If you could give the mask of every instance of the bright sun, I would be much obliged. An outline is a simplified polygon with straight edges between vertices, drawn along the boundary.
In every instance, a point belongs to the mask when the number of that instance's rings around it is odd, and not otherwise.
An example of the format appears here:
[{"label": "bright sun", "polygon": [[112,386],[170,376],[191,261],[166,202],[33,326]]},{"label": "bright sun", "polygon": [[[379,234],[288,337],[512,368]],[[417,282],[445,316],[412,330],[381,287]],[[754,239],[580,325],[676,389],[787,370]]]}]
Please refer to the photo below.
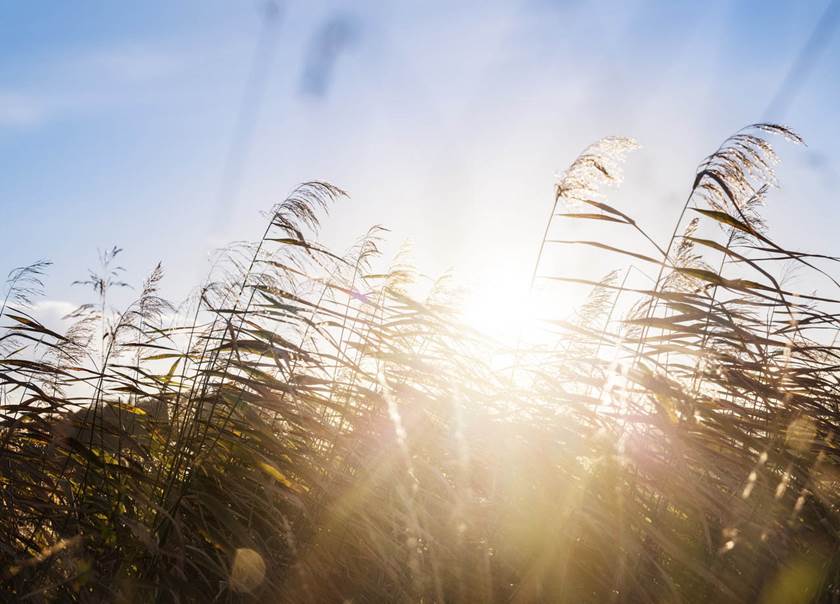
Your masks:
[{"label": "bright sun", "polygon": [[548,296],[539,291],[531,293],[526,289],[519,289],[487,286],[473,289],[465,298],[462,308],[462,318],[466,324],[483,334],[503,340],[514,338],[531,338],[545,328],[547,319],[566,319],[573,310],[573,306],[567,297]]}]

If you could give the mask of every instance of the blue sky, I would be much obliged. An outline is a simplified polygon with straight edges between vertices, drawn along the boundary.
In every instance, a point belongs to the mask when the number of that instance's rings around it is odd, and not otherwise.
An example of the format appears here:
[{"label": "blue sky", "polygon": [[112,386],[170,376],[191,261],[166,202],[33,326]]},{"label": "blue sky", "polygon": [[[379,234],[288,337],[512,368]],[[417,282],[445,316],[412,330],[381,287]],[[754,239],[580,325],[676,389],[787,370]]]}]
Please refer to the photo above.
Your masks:
[{"label": "blue sky", "polygon": [[167,293],[178,299],[206,275],[208,252],[225,242],[259,236],[263,212],[305,179],[327,179],[352,194],[325,220],[324,240],[342,250],[374,223],[390,227],[388,254],[411,238],[418,267],[432,274],[451,268],[478,291],[521,287],[527,278],[551,198],[554,176],[587,144],[604,135],[628,134],[644,146],[630,161],[620,199],[656,233],[668,233],[698,161],[738,127],[769,117],[793,126],[809,143],[806,149],[784,149],[780,189],[767,209],[773,234],[786,243],[831,252],[840,213],[836,199],[840,153],[837,101],[840,95],[840,34],[831,37],[782,115],[766,115],[767,107],[826,7],[827,2],[549,2],[287,2],[268,25],[260,2],[0,2],[0,271],[46,256],[55,262],[48,286],[51,300],[76,304],[86,296],[69,285],[95,263],[97,247],[124,246],[123,262],[136,282],[160,259],[168,269]]}]

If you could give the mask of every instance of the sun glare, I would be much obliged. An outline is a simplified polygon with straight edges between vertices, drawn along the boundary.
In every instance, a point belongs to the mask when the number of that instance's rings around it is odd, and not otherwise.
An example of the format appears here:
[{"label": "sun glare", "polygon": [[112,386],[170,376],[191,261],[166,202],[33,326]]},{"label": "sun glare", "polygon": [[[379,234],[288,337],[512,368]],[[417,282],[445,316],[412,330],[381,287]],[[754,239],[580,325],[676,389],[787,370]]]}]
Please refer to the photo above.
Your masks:
[{"label": "sun glare", "polygon": [[544,331],[546,321],[567,318],[575,309],[568,299],[549,295],[542,291],[529,292],[526,288],[520,289],[487,286],[473,289],[466,297],[462,306],[461,317],[466,324],[481,333],[499,339],[521,338],[529,339]]}]

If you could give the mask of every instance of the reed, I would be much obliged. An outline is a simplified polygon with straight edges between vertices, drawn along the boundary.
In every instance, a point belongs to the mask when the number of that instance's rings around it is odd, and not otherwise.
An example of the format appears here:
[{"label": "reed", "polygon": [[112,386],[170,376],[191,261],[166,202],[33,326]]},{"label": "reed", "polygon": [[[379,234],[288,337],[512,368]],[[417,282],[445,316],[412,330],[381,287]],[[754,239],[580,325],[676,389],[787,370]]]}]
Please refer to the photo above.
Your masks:
[{"label": "reed", "polygon": [[[273,209],[261,240],[225,249],[208,281],[177,311],[158,294],[164,270],[158,264],[125,310],[111,310],[107,291],[124,284],[113,247],[86,280],[96,299],[70,316],[71,326],[61,334],[38,322],[32,306],[42,290],[43,261],[11,272],[2,299],[0,342],[0,563],[3,601],[532,602],[798,602],[839,600],[840,454],[834,433],[840,423],[838,317],[832,256],[787,249],[769,236],[760,208],[774,182],[772,138],[802,141],[786,127],[760,123],[737,133],[701,163],[668,241],[658,242],[630,214],[607,203],[599,188],[617,180],[619,161],[635,145],[625,139],[606,139],[586,150],[560,181],[548,220],[584,221],[592,227],[626,227],[638,244],[618,245],[606,235],[587,240],[541,239],[539,251],[573,244],[613,257],[617,271],[605,278],[541,274],[539,258],[533,276],[592,289],[575,320],[546,321],[540,343],[496,342],[461,324],[452,288],[444,279],[421,300],[409,295],[412,272],[400,262],[377,272],[381,229],[374,228],[346,253],[335,253],[317,242],[318,221],[343,192],[327,183],[306,183]],[[824,286],[829,293],[797,293],[787,282],[790,267]],[[656,278],[636,285],[630,268],[646,265]],[[515,358],[516,372],[493,362],[493,358]]]}]

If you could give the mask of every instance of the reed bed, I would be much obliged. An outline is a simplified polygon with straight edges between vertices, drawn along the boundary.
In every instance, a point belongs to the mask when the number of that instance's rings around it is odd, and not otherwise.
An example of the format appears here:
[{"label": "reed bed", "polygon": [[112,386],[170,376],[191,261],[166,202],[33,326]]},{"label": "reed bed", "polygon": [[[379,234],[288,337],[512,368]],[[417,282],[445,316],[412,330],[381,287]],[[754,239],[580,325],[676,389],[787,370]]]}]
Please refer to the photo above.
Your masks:
[{"label": "reed bed", "polygon": [[[669,241],[658,241],[626,212],[607,203],[601,189],[619,179],[621,158],[636,145],[627,139],[607,138],[584,151],[559,181],[539,255],[574,244],[609,256],[618,271],[605,277],[544,274],[538,259],[533,281],[562,282],[592,290],[574,319],[544,321],[540,339],[498,342],[462,324],[453,290],[444,279],[417,297],[410,268],[400,262],[378,271],[381,230],[374,228],[343,254],[318,243],[318,223],[342,191],[324,182],[306,183],[272,210],[262,239],[224,250],[209,280],[177,310],[158,294],[164,270],[157,266],[126,309],[111,311],[112,291],[124,286],[118,247],[102,255],[100,267],[83,280],[95,299],[72,314],[62,334],[40,323],[32,309],[50,264],[43,261],[11,272],[0,311],[0,498],[0,599],[7,601],[237,602],[799,602],[840,600],[840,453],[834,431],[840,425],[838,315],[832,257],[786,249],[769,236],[760,208],[774,181],[773,139],[802,142],[781,125],[757,124],[735,134],[700,164]],[[568,221],[587,226],[593,239],[555,240],[551,234]],[[825,293],[804,294],[788,285],[792,267],[800,278],[824,284]],[[656,277],[640,284],[625,276],[631,264]],[[615,244],[615,229],[625,229],[637,243],[630,249]]]}]

